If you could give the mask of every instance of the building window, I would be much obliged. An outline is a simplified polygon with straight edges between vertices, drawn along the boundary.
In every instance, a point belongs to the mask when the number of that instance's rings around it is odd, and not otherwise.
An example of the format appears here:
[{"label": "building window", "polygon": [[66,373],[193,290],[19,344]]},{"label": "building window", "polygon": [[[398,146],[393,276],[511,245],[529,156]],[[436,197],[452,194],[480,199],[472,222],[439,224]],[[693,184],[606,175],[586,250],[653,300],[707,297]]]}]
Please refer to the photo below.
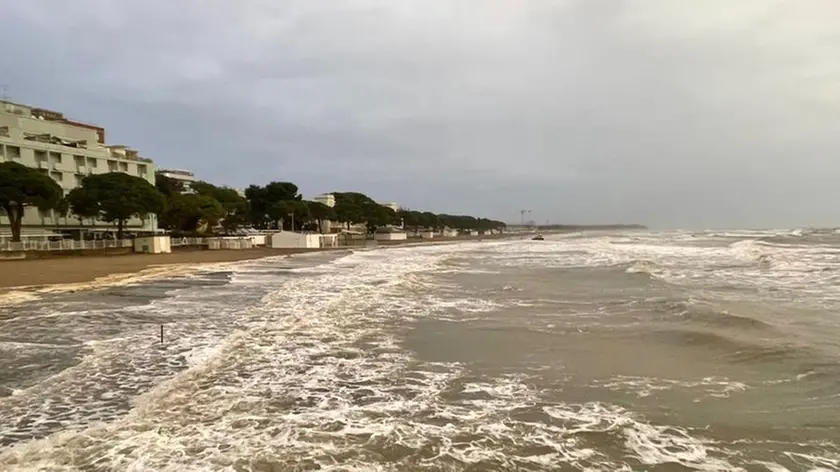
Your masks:
[{"label": "building window", "polygon": [[87,158],[87,166],[90,168],[97,168],[98,162],[99,161],[95,158]]},{"label": "building window", "polygon": [[82,181],[84,177],[84,175],[82,174],[78,174],[78,173],[74,175],[75,179],[75,186],[78,187],[82,185]]},{"label": "building window", "polygon": [[119,170],[123,172],[128,172],[128,163],[124,162],[120,162],[119,165]]},{"label": "building window", "polygon": [[49,154],[50,162],[54,165],[59,164],[59,166],[62,162],[62,154],[60,153],[54,152],[50,152]]},{"label": "building window", "polygon": [[20,153],[20,148],[16,146],[6,146],[6,157],[9,159],[20,159],[21,154]]},{"label": "building window", "polygon": [[108,165],[108,168],[109,172],[116,172],[118,169],[117,161],[113,160],[109,160],[107,161]]},{"label": "building window", "polygon": [[61,183],[63,179],[63,175],[62,173],[57,171],[52,171],[54,172],[50,172],[50,177],[57,182]]},{"label": "building window", "polygon": [[138,170],[138,175],[145,178],[147,175],[147,166],[144,164],[138,164],[137,168]]},{"label": "building window", "polygon": [[35,150],[34,153],[35,160],[39,163],[44,162],[46,163],[48,161],[47,157],[47,153],[44,151],[39,150]]},{"label": "building window", "polygon": [[75,155],[72,157],[74,158],[74,162],[77,168],[79,167],[83,167],[85,164],[85,156]]}]

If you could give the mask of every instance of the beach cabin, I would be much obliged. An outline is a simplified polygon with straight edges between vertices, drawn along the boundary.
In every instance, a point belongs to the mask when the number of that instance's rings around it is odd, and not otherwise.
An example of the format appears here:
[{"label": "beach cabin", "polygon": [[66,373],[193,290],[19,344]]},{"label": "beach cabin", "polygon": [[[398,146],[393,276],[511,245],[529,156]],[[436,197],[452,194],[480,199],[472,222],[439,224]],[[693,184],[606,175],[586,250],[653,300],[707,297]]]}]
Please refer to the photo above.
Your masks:
[{"label": "beach cabin", "polygon": [[249,249],[254,247],[253,241],[251,237],[218,237],[214,238],[208,238],[207,241],[208,249],[213,250],[234,250]]},{"label": "beach cabin", "polygon": [[377,241],[400,241],[407,240],[407,233],[397,228],[387,227],[377,228],[374,238]]},{"label": "beach cabin", "polygon": [[450,228],[446,228],[442,230],[441,229],[440,235],[443,237],[457,237],[458,235],[458,231]]},{"label": "beach cabin", "polygon": [[169,236],[148,236],[144,237],[138,237],[134,239],[134,252],[152,254],[171,253],[171,240]]},{"label": "beach cabin", "polygon": [[426,231],[420,231],[418,234],[420,238],[425,239],[431,239],[435,237],[435,235],[434,231],[428,230],[424,230]]},{"label": "beach cabin", "polygon": [[338,234],[320,234],[319,237],[320,243],[320,247],[324,248],[339,247]]},{"label": "beach cabin", "polygon": [[321,235],[317,234],[309,234],[286,231],[269,234],[266,239],[266,246],[272,248],[321,248]]},{"label": "beach cabin", "polygon": [[252,241],[254,247],[263,246],[267,245],[266,244],[266,235],[262,234],[258,234],[254,235],[251,235],[250,237]]}]

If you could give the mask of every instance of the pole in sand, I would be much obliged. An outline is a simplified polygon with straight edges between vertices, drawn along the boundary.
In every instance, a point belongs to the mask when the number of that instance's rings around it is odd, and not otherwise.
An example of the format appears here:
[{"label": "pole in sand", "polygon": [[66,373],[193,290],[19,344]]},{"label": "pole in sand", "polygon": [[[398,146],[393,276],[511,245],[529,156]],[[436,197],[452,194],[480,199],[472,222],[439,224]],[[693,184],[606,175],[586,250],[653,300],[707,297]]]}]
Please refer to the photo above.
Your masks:
[{"label": "pole in sand", "polygon": [[160,326],[160,343],[163,344],[164,342],[164,328],[162,324]]}]

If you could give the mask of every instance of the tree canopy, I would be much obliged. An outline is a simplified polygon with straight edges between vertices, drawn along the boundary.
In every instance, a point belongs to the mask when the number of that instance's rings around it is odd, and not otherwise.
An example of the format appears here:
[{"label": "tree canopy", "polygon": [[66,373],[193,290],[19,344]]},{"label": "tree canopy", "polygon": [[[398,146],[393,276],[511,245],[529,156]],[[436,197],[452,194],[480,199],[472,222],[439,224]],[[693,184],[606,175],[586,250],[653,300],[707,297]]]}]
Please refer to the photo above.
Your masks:
[{"label": "tree canopy", "polygon": [[89,175],[82,180],[81,186],[71,190],[67,197],[72,212],[77,215],[87,217],[95,217],[107,222],[117,223],[117,238],[121,238],[126,221],[133,217],[144,218],[153,213],[160,214],[164,207],[164,198],[154,186],[144,179],[121,172]]},{"label": "tree canopy", "polygon": [[221,216],[216,217],[216,221],[220,221],[223,228],[227,231],[234,231],[244,226],[248,223],[250,215],[250,206],[248,200],[237,192],[236,190],[228,187],[216,186],[206,182],[200,181],[192,184],[191,189],[197,194],[214,200],[220,204],[223,212]]},{"label": "tree canopy", "polygon": [[80,187],[73,190],[63,200],[60,186],[40,171],[15,163],[2,163],[0,167],[0,212],[10,215],[13,236],[19,241],[24,207],[29,206],[55,210],[57,214],[66,215],[69,209],[82,225],[85,219],[98,219],[116,224],[120,238],[127,220],[136,217],[144,218],[151,213],[158,214],[160,227],[174,231],[195,232],[205,226],[211,232],[220,225],[226,232],[233,232],[245,227],[321,231],[325,221],[341,222],[349,229],[353,225],[365,225],[368,233],[374,233],[380,227],[393,225],[416,231],[421,229],[438,230],[449,228],[460,231],[504,229],[505,224],[499,221],[464,215],[436,214],[431,212],[402,209],[395,211],[361,192],[333,192],[335,207],[319,202],[303,200],[297,186],[292,182],[274,181],[263,186],[252,185],[245,190],[244,197],[235,189],[200,181],[192,182],[187,190],[181,181],[157,173],[154,187],[144,179],[120,172],[90,175],[84,178]]},{"label": "tree canopy", "polygon": [[155,186],[160,193],[167,197],[178,194],[183,193],[185,189],[183,181],[169,177],[159,172],[155,173]]},{"label": "tree canopy", "polygon": [[196,232],[203,221],[208,228],[212,229],[221,218],[225,217],[225,209],[217,200],[209,196],[198,194],[176,194],[166,199],[165,208],[159,219],[160,226],[166,229],[187,232]]},{"label": "tree canopy", "polygon": [[62,201],[63,192],[61,188],[53,179],[37,170],[15,162],[0,163],[0,210],[9,218],[12,236],[12,241],[20,242],[22,223],[26,207],[36,207],[41,210],[60,209],[65,205]]},{"label": "tree canopy", "polygon": [[252,185],[245,190],[246,197],[250,204],[251,224],[259,228],[267,228],[272,225],[276,228],[281,229],[283,220],[296,210],[294,205],[287,202],[303,200],[298,192],[298,188],[295,184],[288,182],[271,182],[264,186]]},{"label": "tree canopy", "polygon": [[365,223],[366,219],[365,211],[372,208],[371,204],[376,204],[371,198],[361,193],[355,192],[332,192],[335,199],[335,204],[334,209],[337,221],[346,224],[348,230],[352,224]]},{"label": "tree canopy", "polygon": [[320,202],[312,201],[304,201],[309,210],[309,214],[313,221],[317,223],[318,232],[322,231],[324,221],[329,221],[336,220],[337,216],[334,208]]}]

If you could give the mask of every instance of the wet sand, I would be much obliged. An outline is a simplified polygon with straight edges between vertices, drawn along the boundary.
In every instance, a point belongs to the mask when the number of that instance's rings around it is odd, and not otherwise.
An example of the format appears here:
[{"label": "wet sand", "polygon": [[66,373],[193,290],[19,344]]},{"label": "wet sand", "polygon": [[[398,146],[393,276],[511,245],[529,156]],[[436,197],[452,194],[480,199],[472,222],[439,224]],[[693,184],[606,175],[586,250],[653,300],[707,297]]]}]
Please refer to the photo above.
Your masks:
[{"label": "wet sand", "polygon": [[156,266],[180,264],[191,264],[232,262],[274,256],[313,252],[319,250],[254,248],[243,250],[216,250],[176,251],[170,254],[137,254],[106,256],[92,256],[29,260],[13,260],[0,262],[0,293],[5,289],[60,284],[67,284],[89,282],[102,277],[139,272]]},{"label": "wet sand", "polygon": [[[283,249],[257,248],[242,250],[177,250],[170,254],[136,254],[101,256],[72,256],[59,258],[0,261],[0,294],[8,289],[29,288],[60,284],[75,284],[95,281],[99,278],[133,274],[160,266],[232,262],[275,256],[334,250],[350,250],[365,247],[361,245],[319,249],[307,249],[287,248]],[[469,236],[438,238],[430,240],[411,239],[404,241],[380,242],[381,246],[419,245],[440,244],[474,240],[488,240],[515,237],[511,235],[495,235],[491,236]]]}]

